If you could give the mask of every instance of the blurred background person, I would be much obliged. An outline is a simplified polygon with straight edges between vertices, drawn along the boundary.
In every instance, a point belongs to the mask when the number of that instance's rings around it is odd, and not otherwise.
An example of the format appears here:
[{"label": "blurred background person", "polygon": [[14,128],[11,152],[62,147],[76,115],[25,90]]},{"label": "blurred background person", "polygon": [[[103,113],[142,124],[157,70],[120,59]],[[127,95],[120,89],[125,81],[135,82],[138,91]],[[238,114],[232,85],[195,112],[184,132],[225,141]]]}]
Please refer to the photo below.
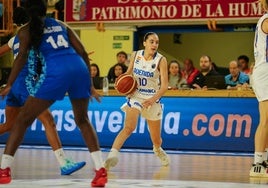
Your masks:
[{"label": "blurred background person", "polygon": [[250,70],[249,63],[249,57],[245,55],[240,55],[237,59],[239,67],[242,73],[243,71],[245,74],[249,74]]},{"label": "blurred background person", "polygon": [[247,87],[249,83],[249,76],[246,74],[240,71],[238,64],[239,63],[235,60],[232,60],[229,64],[229,70],[230,74],[226,75],[225,78],[225,82],[227,86],[227,89],[236,90],[242,89],[240,88],[242,87]]},{"label": "blurred background person", "polygon": [[107,76],[109,81],[113,80],[112,83],[114,83],[114,78],[116,77],[115,74],[115,65],[116,67],[119,63],[121,65],[123,73],[125,73],[126,72],[128,67],[127,68],[128,57],[127,53],[123,51],[119,51],[121,52],[118,52],[116,56],[117,62],[117,63],[110,68]]},{"label": "blurred background person", "polygon": [[98,65],[94,63],[93,63],[91,64],[90,65],[91,76],[93,83],[94,87],[97,89],[102,89],[102,81],[103,77],[100,77],[100,70]]},{"label": "blurred background person", "polygon": [[187,82],[183,77],[180,66],[179,62],[177,60],[173,60],[169,63],[168,68],[168,79],[169,83],[168,88],[171,89],[180,89],[186,85],[187,87]]},{"label": "blurred background person", "polygon": [[190,58],[186,58],[183,62],[183,68],[182,72],[184,79],[186,79],[188,85],[192,85],[194,78],[198,75],[200,71],[196,68],[194,67],[193,62]]},{"label": "blurred background person", "polygon": [[116,83],[115,82],[116,78],[122,74],[124,73],[124,65],[121,63],[116,63],[118,64],[114,65],[113,72],[114,70],[112,77],[109,79],[108,77],[109,83],[110,84]]},{"label": "blurred background person", "polygon": [[215,71],[215,70],[212,65],[211,57],[207,55],[204,55],[200,57],[199,66],[200,64],[200,70],[199,74],[195,77],[193,82],[192,84],[192,88],[197,89],[207,89],[206,82],[209,80],[210,76],[212,80],[213,79],[212,77],[216,75],[219,75],[219,73]]}]

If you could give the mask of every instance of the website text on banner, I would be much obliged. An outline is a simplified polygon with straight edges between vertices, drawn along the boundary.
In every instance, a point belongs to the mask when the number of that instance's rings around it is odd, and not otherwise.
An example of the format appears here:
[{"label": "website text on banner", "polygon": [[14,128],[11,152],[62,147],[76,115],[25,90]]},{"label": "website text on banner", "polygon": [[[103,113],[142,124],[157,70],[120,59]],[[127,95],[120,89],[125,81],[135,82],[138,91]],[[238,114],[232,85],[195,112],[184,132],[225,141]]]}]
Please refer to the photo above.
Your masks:
[{"label": "website text on banner", "polygon": [[[167,149],[177,150],[228,151],[234,151],[249,152],[253,151],[253,142],[255,129],[258,124],[258,105],[255,98],[225,98],[169,97],[165,97],[162,99],[164,111],[162,130],[163,140],[165,140],[163,147]],[[104,96],[102,103],[94,102],[90,104],[90,108],[88,112],[91,122],[95,125],[100,141],[101,147],[111,147],[113,140],[123,125],[124,115],[120,109],[120,105],[125,102],[125,97]],[[85,146],[79,131],[74,122],[73,115],[70,104],[67,98],[57,102],[50,108],[55,119],[58,131],[64,146]],[[137,129],[125,144],[125,148],[151,148],[152,144],[148,138],[148,132],[145,121],[141,118],[138,123]],[[43,145],[47,145],[44,129],[38,121],[35,121],[28,130],[24,140],[24,144]],[[4,114],[5,101],[0,102],[0,118],[2,123],[5,119]],[[5,143],[8,134],[1,136],[0,143]]]}]

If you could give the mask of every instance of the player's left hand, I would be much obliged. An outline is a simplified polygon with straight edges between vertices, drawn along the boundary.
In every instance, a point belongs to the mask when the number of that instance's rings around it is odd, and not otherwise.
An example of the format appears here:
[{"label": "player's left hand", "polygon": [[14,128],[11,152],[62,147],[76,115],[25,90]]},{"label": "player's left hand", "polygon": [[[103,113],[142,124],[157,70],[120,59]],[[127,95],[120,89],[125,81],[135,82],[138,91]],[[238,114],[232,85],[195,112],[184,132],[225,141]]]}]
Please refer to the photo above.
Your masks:
[{"label": "player's left hand", "polygon": [[144,109],[145,107],[147,109],[151,107],[154,102],[155,101],[151,98],[149,99],[148,99],[144,101],[143,101],[142,105]]}]

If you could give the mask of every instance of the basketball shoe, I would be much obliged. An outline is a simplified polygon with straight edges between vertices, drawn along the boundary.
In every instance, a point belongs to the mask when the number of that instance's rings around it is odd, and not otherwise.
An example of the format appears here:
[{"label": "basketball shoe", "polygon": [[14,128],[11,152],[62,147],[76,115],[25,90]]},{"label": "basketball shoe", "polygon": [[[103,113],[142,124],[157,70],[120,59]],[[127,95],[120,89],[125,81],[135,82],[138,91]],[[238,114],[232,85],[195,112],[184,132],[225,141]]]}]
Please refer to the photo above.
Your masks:
[{"label": "basketball shoe", "polygon": [[268,168],[268,161],[266,160],[265,159],[262,163],[262,165],[266,168]]},{"label": "basketball shoe", "polygon": [[7,184],[11,182],[11,171],[9,167],[8,167],[4,169],[0,169],[0,184]]},{"label": "basketball shoe", "polygon": [[69,175],[85,166],[86,162],[82,161],[83,162],[74,162],[74,161],[70,159],[66,159],[65,161],[66,161],[65,165],[60,167],[61,171],[61,175]]},{"label": "basketball shoe", "polygon": [[96,175],[95,176],[91,183],[91,186],[94,187],[105,187],[105,185],[107,182],[107,172],[105,168],[100,168],[99,170],[95,170]]},{"label": "basketball shoe", "polygon": [[253,164],[250,170],[250,174],[249,172],[250,177],[267,177],[267,171],[266,173],[267,168],[264,168],[266,167],[262,164],[258,163],[257,164]]},{"label": "basketball shoe", "polygon": [[109,153],[107,158],[105,162],[104,161],[104,165],[105,169],[109,170],[110,168],[116,166],[118,162],[118,153],[120,152],[113,150],[112,149]]},{"label": "basketball shoe", "polygon": [[170,162],[170,161],[166,153],[161,147],[157,148],[154,146],[153,145],[153,150],[156,156],[160,159],[162,166],[168,166]]}]

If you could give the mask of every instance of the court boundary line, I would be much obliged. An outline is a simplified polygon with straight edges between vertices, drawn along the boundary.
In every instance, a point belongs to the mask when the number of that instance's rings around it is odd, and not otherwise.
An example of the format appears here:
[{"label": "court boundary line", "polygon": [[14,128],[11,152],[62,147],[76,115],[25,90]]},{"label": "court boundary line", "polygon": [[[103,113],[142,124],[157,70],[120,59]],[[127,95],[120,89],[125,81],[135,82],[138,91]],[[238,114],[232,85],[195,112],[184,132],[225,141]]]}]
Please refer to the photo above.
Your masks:
[{"label": "court boundary line", "polygon": [[[234,156],[247,157],[251,157],[255,154],[251,153],[245,152],[231,152],[211,151],[199,151],[181,150],[165,150],[168,154],[175,155],[175,154],[188,155],[205,155],[212,156],[210,155],[223,156]],[[140,153],[147,154],[145,153],[151,154],[154,152],[153,151],[149,149],[143,149],[127,148],[123,148],[119,151],[121,152],[132,153]],[[22,145],[18,148],[21,149],[28,149],[51,150],[51,148],[50,146],[42,145]],[[74,146],[76,147],[68,146],[63,146],[64,150],[83,151],[87,151],[89,150],[85,147],[80,147]],[[102,148],[100,149],[104,152],[109,152],[110,150],[110,148]],[[4,144],[0,144],[0,148],[4,148],[5,146]]]}]

